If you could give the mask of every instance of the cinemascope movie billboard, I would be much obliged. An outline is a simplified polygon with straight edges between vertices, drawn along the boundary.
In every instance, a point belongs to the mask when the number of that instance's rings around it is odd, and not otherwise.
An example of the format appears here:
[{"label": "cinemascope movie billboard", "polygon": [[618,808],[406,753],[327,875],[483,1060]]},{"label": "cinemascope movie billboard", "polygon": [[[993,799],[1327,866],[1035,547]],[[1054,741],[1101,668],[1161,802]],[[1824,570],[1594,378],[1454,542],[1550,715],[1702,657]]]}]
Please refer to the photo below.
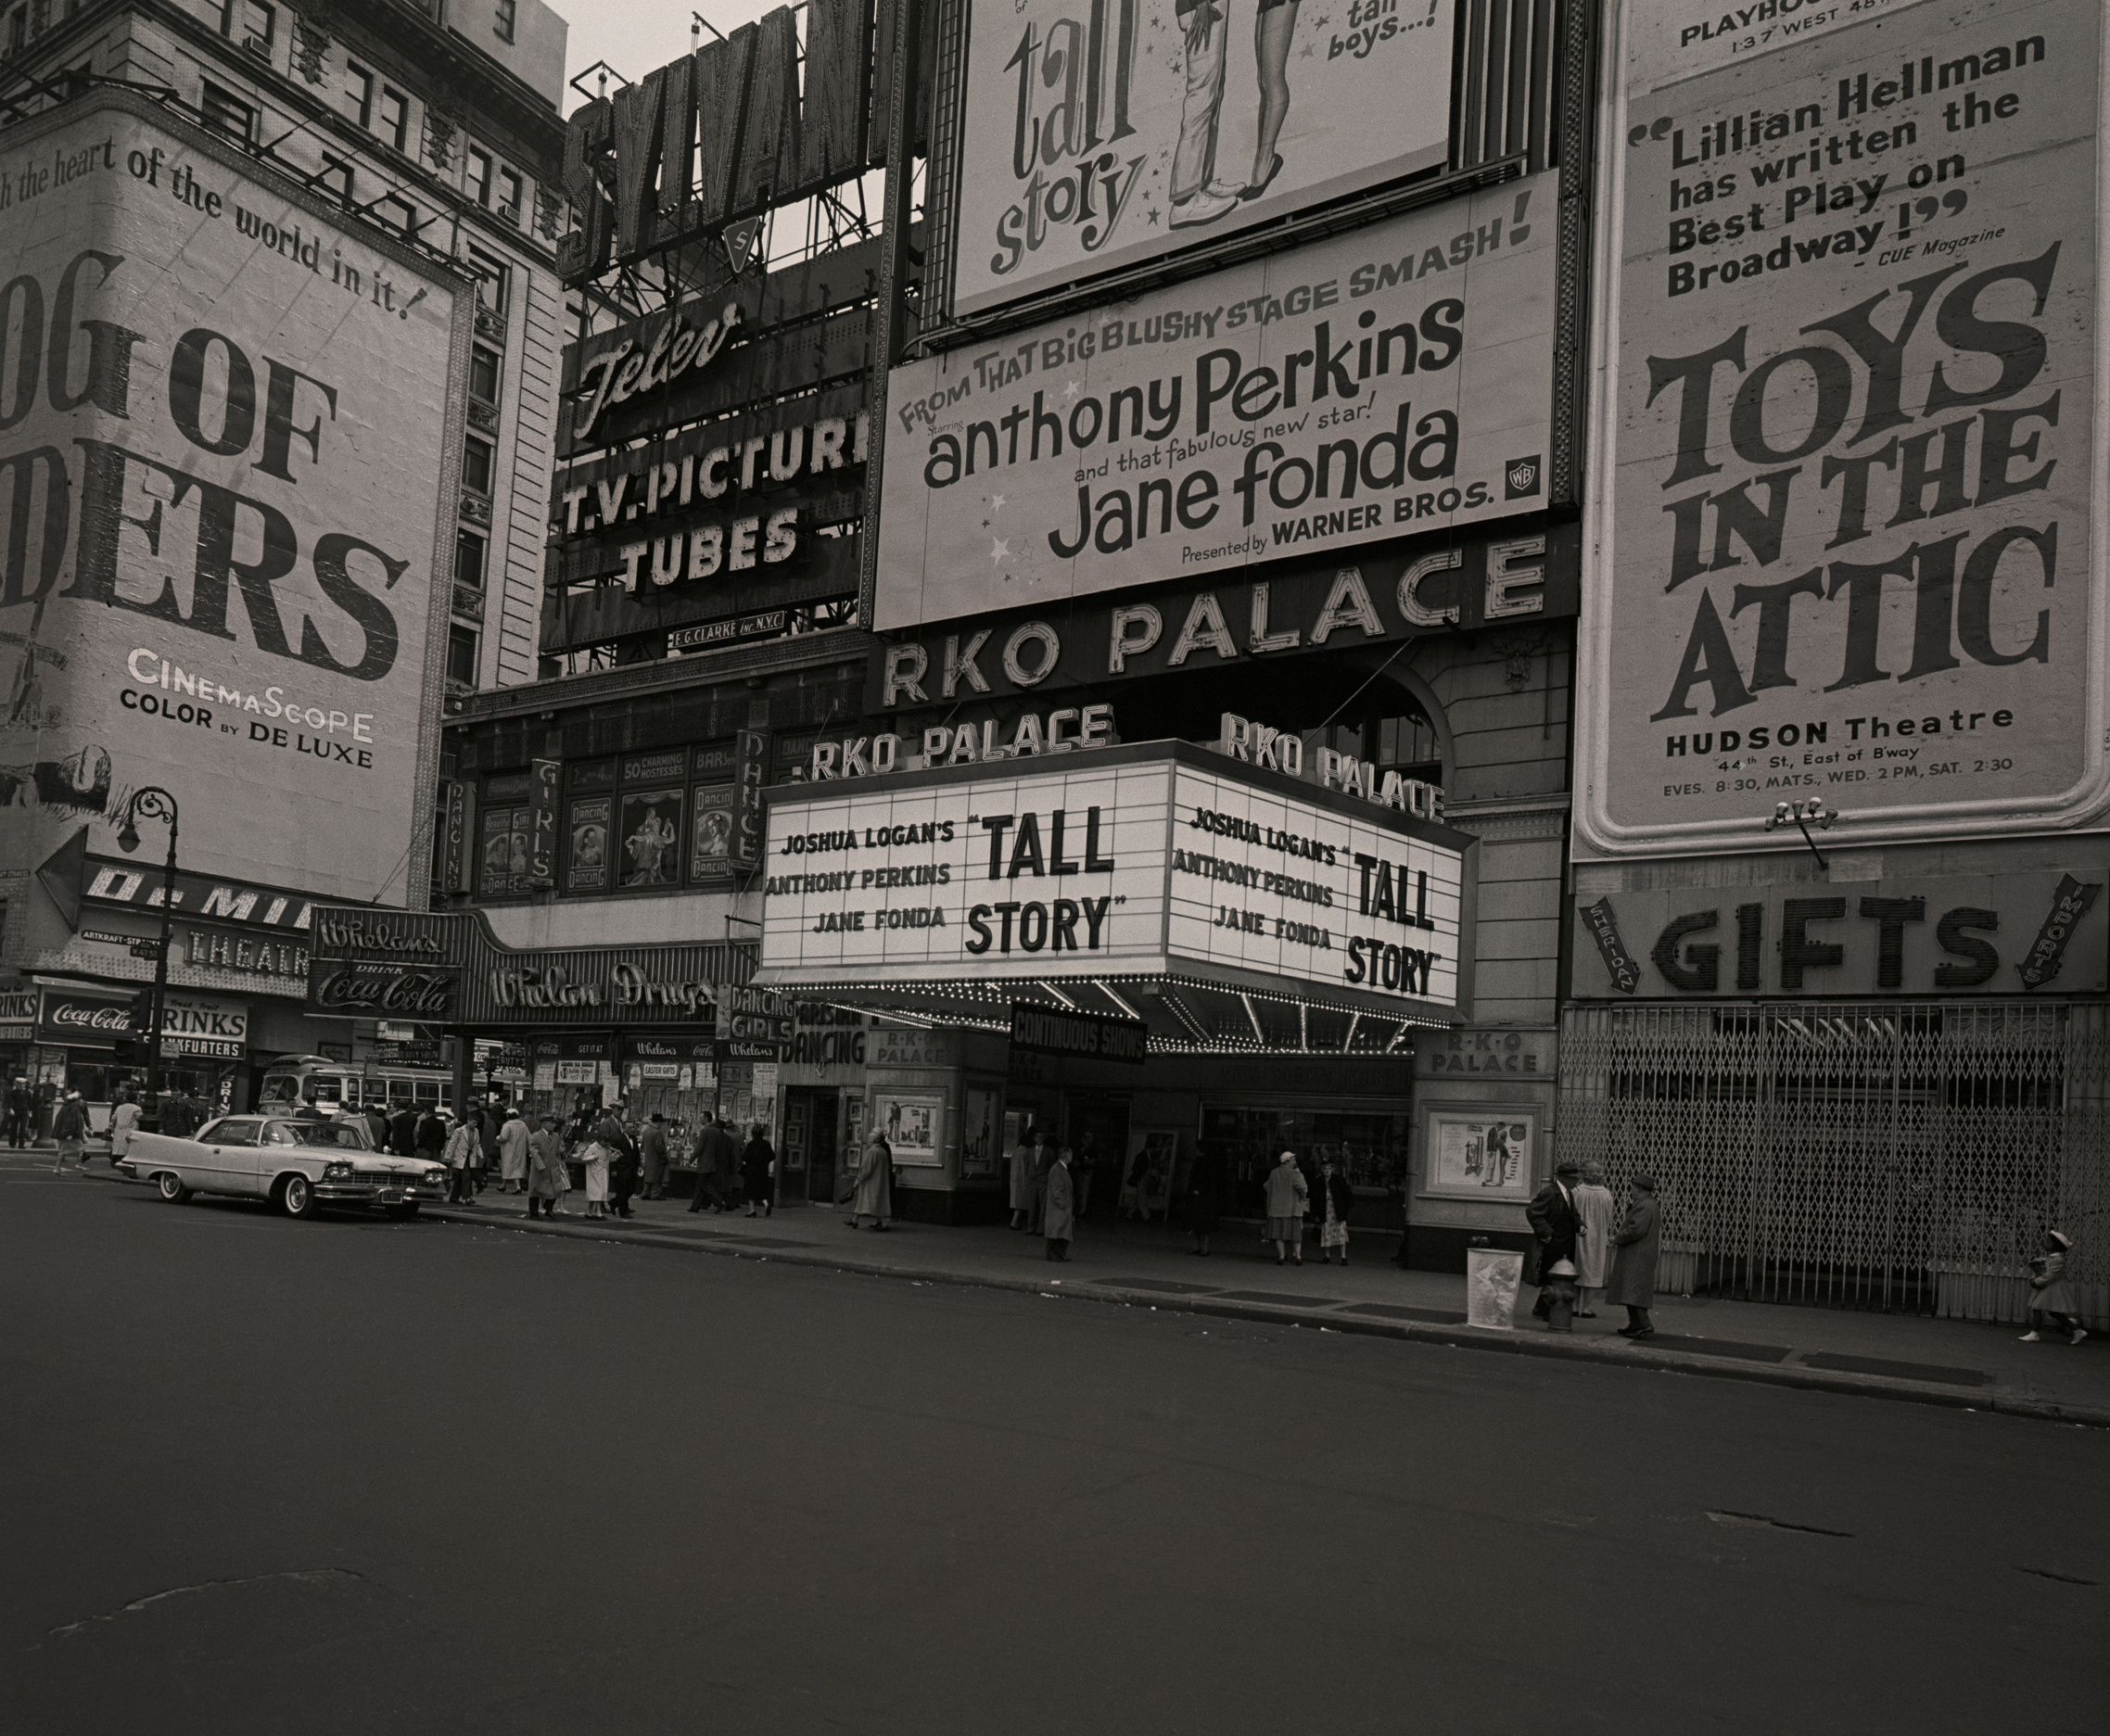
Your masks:
[{"label": "cinemascope movie billboard", "polygon": [[1356,0],[1326,8],[1291,0],[1246,11],[1221,0],[1016,0],[1002,7],[985,1],[970,7],[959,202],[957,308],[967,313],[1252,227],[1445,161],[1448,147],[1455,7],[1450,0]]},{"label": "cinemascope movie billboard", "polygon": [[1780,803],[1822,797],[1862,841],[2060,825],[2099,806],[2104,795],[2104,617],[2095,516],[2104,485],[2097,432],[2103,8],[2093,0],[1922,0],[1874,8],[1769,6],[1751,30],[1733,29],[1717,5],[1649,3],[1621,7],[1617,41],[1623,81],[1608,145],[1596,426],[1594,538],[1586,539],[1579,838],[1599,853],[1776,846],[1762,827]]},{"label": "cinemascope movie billboard", "polygon": [[[108,855],[133,792],[156,785],[176,798],[184,868],[350,898],[406,901],[422,733],[435,727],[425,695],[445,416],[457,314],[452,289],[246,174],[188,134],[117,105],[9,133],[0,153],[0,863],[32,868],[86,822],[91,851]],[[143,858],[159,859],[167,833],[143,823]]]},{"label": "cinemascope movie billboard", "polygon": [[890,374],[875,622],[883,630],[1010,607],[1035,606],[1186,575],[1214,573],[1545,508],[1554,330],[1557,176],[1531,177],[1061,322],[910,364]]}]

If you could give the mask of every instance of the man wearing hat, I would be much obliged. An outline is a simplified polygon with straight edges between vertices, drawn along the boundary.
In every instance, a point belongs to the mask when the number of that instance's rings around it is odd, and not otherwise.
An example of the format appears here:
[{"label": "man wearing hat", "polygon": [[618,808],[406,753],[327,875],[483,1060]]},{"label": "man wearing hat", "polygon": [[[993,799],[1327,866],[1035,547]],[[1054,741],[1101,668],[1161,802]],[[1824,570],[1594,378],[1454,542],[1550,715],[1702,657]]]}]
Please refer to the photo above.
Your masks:
[{"label": "man wearing hat", "polygon": [[1608,1303],[1627,1308],[1629,1324],[1618,1330],[1633,1342],[1645,1342],[1656,1336],[1649,1312],[1654,1300],[1661,1217],[1653,1176],[1639,1172],[1632,1178],[1630,1200],[1623,1220],[1613,1236],[1615,1255],[1606,1296]]},{"label": "man wearing hat", "polygon": [[[1566,1329],[1566,1323],[1553,1320],[1554,1285],[1557,1278],[1572,1296],[1581,1219],[1573,1193],[1582,1173],[1578,1163],[1565,1159],[1557,1165],[1554,1177],[1542,1187],[1525,1210],[1536,1241],[1527,1256],[1525,1279],[1544,1286],[1532,1311],[1534,1317],[1548,1320],[1549,1329]],[[1556,1274],[1553,1268],[1565,1263],[1567,1272]]]}]

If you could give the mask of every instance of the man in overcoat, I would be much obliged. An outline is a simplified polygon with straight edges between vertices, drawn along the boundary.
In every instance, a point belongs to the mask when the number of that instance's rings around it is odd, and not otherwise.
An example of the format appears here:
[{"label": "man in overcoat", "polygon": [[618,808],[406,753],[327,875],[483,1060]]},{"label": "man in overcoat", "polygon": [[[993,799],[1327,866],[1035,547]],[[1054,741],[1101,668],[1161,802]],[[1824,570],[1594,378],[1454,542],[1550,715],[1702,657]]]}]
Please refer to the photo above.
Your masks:
[{"label": "man in overcoat", "polygon": [[1653,1177],[1638,1173],[1632,1178],[1630,1200],[1623,1220],[1613,1236],[1615,1257],[1607,1291],[1607,1302],[1627,1308],[1629,1324],[1618,1331],[1633,1342],[1645,1342],[1656,1336],[1649,1312],[1653,1304],[1660,1232],[1660,1210]]},{"label": "man in overcoat", "polygon": [[[1535,1239],[1527,1256],[1525,1281],[1544,1286],[1551,1268],[1559,1261],[1576,1262],[1581,1218],[1573,1194],[1582,1173],[1578,1162],[1564,1159],[1557,1165],[1554,1176],[1541,1188],[1525,1209]],[[1545,1319],[1551,1314],[1551,1298],[1543,1287],[1532,1311],[1535,1317]]]}]

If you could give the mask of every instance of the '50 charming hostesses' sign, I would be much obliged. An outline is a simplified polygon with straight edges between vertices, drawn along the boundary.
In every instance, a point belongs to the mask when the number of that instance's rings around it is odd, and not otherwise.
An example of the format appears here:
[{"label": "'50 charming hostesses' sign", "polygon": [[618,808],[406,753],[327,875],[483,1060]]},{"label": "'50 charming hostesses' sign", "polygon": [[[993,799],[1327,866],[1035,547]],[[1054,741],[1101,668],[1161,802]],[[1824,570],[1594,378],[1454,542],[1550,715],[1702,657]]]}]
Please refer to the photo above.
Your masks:
[{"label": "'50 charming hostesses' sign", "polygon": [[911,989],[957,978],[997,982],[1173,973],[1259,986],[1273,981],[1344,1007],[1451,1014],[1470,986],[1459,955],[1467,836],[1263,772],[1228,772],[1221,756],[1174,742],[1103,749],[1075,767],[1005,776],[973,766],[916,773],[838,793],[783,789],[770,804],[760,980],[783,988],[851,983]]}]

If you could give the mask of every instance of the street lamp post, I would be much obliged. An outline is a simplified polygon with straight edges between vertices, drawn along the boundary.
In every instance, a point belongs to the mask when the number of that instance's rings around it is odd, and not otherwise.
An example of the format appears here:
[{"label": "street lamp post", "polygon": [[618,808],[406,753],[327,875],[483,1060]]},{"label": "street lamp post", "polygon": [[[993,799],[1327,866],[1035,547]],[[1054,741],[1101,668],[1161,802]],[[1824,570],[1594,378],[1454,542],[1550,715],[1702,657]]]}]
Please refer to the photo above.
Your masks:
[{"label": "street lamp post", "polygon": [[159,1087],[160,1058],[175,891],[179,811],[174,798],[160,787],[147,786],[135,792],[129,802],[118,837],[119,846],[128,854],[136,850],[141,841],[135,823],[140,817],[167,821],[168,843],[164,866],[160,930],[151,1005],[151,1024],[147,1039],[145,1111],[158,1130],[159,1122]]}]

